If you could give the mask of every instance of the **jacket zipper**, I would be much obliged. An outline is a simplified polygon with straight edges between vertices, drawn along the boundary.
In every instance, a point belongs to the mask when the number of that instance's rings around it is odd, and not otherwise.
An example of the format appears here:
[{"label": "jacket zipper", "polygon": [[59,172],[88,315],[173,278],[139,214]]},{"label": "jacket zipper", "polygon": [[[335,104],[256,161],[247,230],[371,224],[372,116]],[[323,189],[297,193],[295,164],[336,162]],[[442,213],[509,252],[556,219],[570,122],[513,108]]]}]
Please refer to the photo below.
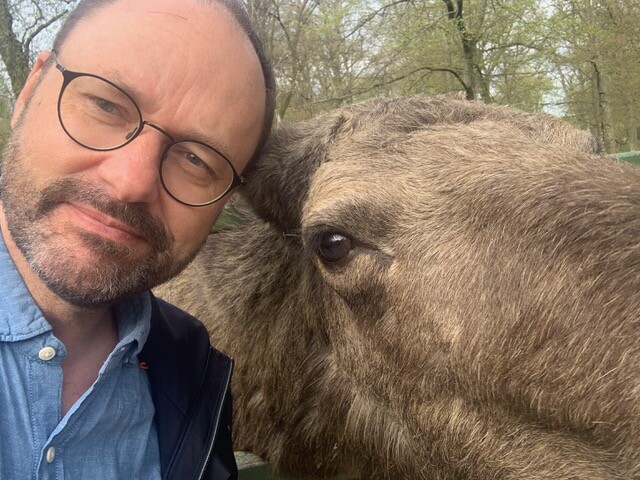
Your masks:
[{"label": "jacket zipper", "polygon": [[197,480],[202,480],[211,457],[217,434],[220,422],[220,418],[224,409],[224,404],[229,387],[233,368],[233,360],[231,360],[226,376],[221,398],[222,398],[221,408],[219,408],[215,420],[215,425],[214,430],[210,438],[209,444],[207,448],[207,453],[199,475],[198,474]]},{"label": "jacket zipper", "polygon": [[[230,381],[233,369],[233,359],[230,359],[230,362],[223,385],[220,408],[219,408],[215,418],[215,426],[207,448],[207,453],[200,472],[197,477],[197,480],[202,480],[213,450],[220,420],[224,407],[225,398],[229,389]],[[169,480],[176,459],[177,451],[174,451],[173,455],[162,478],[164,480]],[[202,381],[206,381],[208,374],[210,357],[211,355],[212,348],[210,345]],[[180,436],[177,444],[181,445],[186,435],[186,431],[183,431]]]}]

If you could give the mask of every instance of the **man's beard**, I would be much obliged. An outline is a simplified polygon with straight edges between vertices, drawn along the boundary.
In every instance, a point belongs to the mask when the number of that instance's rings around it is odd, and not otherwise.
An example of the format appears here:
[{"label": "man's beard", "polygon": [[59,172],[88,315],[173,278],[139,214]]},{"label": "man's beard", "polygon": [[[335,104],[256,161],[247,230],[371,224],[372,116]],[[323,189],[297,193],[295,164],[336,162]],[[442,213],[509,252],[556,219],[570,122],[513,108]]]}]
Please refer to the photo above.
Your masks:
[{"label": "man's beard", "polygon": [[[3,151],[2,179],[0,194],[9,232],[13,240],[26,259],[30,267],[51,291],[70,304],[84,308],[100,308],[124,297],[142,292],[176,275],[195,257],[199,247],[190,252],[183,252],[179,259],[173,259],[171,253],[173,239],[161,221],[153,217],[142,204],[129,204],[112,201],[102,188],[72,177],[53,182],[39,190],[30,183],[30,176],[20,149],[20,128],[13,131]],[[85,248],[91,251],[92,256],[82,255],[78,258],[59,233],[65,225],[55,224],[57,232],[52,230],[51,215],[57,207],[68,202],[88,205],[133,228],[146,242],[146,253],[139,258],[132,258],[132,251],[128,246],[91,233],[73,230]]]}]

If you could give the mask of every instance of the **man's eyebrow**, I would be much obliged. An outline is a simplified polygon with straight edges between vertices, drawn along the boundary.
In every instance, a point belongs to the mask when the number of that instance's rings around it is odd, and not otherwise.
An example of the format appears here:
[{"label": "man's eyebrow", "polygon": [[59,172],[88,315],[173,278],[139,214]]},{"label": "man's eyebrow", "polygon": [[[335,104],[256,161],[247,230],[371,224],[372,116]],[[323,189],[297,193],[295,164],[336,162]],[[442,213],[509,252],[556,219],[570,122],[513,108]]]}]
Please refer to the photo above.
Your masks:
[{"label": "man's eyebrow", "polygon": [[188,130],[184,130],[175,140],[187,140],[198,141],[216,149],[231,160],[228,153],[230,149],[228,145],[214,138],[206,131],[197,127]]},{"label": "man's eyebrow", "polygon": [[144,105],[147,101],[147,97],[145,93],[133,86],[126,83],[126,81],[117,71],[107,70],[102,76],[114,84],[130,96],[138,106],[140,109],[140,105]]},{"label": "man's eyebrow", "polygon": [[[206,130],[196,127],[192,127],[188,125],[180,126],[185,128],[179,130],[171,129],[159,124],[158,126],[166,131],[177,141],[195,141],[203,143],[214,148],[227,157],[230,149],[228,145],[212,137]],[[142,110],[144,110],[144,106],[149,103],[148,96],[141,90],[127,83],[117,71],[106,71],[104,77],[113,83],[133,99],[135,104]],[[155,122],[147,118],[143,114],[143,119],[155,124]]]}]

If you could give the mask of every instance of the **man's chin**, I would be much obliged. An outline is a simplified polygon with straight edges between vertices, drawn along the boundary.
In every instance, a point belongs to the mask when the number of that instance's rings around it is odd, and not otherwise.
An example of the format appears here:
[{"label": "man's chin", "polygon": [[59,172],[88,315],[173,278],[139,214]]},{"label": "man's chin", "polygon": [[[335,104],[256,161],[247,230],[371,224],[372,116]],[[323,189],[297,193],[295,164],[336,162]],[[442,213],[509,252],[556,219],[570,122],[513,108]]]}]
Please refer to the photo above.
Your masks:
[{"label": "man's chin", "polygon": [[149,272],[145,265],[136,265],[119,268],[113,264],[104,266],[104,262],[97,262],[94,266],[87,268],[77,267],[71,271],[63,272],[59,265],[48,265],[43,268],[37,264],[31,265],[35,272],[51,292],[69,304],[83,308],[102,308],[115,302],[122,298],[140,293],[150,288]]},{"label": "man's chin", "polygon": [[140,293],[150,288],[156,283],[159,273],[172,268],[172,262],[168,253],[144,252],[134,251],[117,243],[91,235],[67,244],[60,242],[45,242],[36,250],[29,251],[26,256],[30,267],[52,293],[74,306],[85,308],[101,308],[122,298]]}]

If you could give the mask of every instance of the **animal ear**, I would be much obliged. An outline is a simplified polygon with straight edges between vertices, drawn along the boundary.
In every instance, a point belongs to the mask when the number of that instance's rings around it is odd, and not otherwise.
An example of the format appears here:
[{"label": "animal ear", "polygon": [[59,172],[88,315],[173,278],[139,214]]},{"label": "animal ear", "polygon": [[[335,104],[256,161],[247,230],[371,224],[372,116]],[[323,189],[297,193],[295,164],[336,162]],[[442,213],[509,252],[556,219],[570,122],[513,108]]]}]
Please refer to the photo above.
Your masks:
[{"label": "animal ear", "polygon": [[245,171],[246,185],[241,191],[243,196],[263,219],[274,224],[284,232],[294,231],[300,228],[302,208],[307,197],[311,179],[320,165],[326,161],[328,150],[337,139],[350,135],[357,126],[357,119],[347,112],[333,111],[294,125],[284,125],[276,129],[272,134],[260,157]]}]

